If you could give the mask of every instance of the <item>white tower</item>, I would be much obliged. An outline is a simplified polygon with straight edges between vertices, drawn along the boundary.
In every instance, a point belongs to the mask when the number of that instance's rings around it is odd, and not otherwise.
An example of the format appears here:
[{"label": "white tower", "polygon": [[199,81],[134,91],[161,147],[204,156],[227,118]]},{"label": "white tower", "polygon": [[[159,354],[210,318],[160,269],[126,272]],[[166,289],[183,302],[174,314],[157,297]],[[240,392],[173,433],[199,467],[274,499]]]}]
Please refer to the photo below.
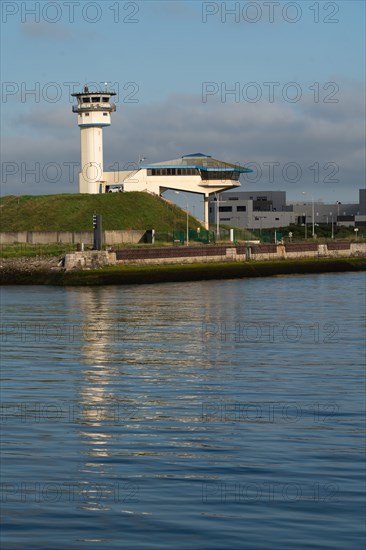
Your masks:
[{"label": "white tower", "polygon": [[110,102],[110,98],[117,94],[114,92],[103,91],[97,92],[90,92],[86,85],[83,92],[70,94],[77,98],[77,105],[72,106],[72,111],[78,114],[78,123],[81,133],[81,171],[79,175],[79,193],[97,194],[102,191],[103,173],[103,142],[102,127],[111,125],[111,117],[110,113],[116,111],[116,105]]}]

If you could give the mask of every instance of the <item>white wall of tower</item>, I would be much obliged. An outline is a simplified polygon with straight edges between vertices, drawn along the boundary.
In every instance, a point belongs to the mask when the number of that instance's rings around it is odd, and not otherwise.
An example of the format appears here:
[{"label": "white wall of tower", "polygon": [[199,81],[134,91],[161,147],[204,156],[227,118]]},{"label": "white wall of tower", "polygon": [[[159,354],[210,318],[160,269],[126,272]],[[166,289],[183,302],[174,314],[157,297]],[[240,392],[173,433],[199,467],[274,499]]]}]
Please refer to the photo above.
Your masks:
[{"label": "white wall of tower", "polygon": [[103,179],[103,137],[102,128],[95,126],[88,127],[84,126],[80,126],[81,144],[81,169],[79,183],[79,189],[81,193],[99,193],[99,189],[100,183]]}]

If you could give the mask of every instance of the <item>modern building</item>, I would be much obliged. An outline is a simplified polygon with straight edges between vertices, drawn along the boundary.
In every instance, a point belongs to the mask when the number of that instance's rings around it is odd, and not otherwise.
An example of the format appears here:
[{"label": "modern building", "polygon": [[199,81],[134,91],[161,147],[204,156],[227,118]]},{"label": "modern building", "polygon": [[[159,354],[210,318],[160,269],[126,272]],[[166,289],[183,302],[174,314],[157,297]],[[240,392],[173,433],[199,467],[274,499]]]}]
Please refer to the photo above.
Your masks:
[{"label": "modern building", "polygon": [[359,207],[360,207],[359,211],[359,215],[366,215],[366,189],[364,188],[359,190]]},{"label": "modern building", "polygon": [[282,191],[233,191],[220,194],[210,199],[210,223],[217,223],[230,225],[234,227],[249,229],[262,229],[288,226],[292,223],[297,223],[297,218],[291,207],[286,204],[286,192]]},{"label": "modern building", "polygon": [[106,91],[90,92],[86,86],[83,92],[71,94],[77,99],[77,104],[72,109],[78,116],[78,123],[81,134],[81,171],[79,175],[79,193],[103,193],[117,189],[125,191],[144,191],[159,195],[168,190],[174,190],[179,193],[197,193],[204,196],[204,225],[208,229],[209,217],[208,198],[217,193],[240,186],[240,173],[253,172],[243,166],[222,161],[201,153],[190,154],[179,158],[162,162],[133,167],[129,170],[110,172],[105,172],[103,166],[103,127],[111,125],[111,113],[115,111],[116,107],[110,100],[116,93]]},{"label": "modern building", "polygon": [[[209,208],[210,223],[226,224],[235,227],[250,229],[260,229],[286,227],[291,224],[313,224],[313,210],[314,212],[314,224],[332,223],[345,226],[366,225],[366,208],[364,190],[360,190],[360,203],[344,204],[338,201],[332,205],[319,202],[296,202],[287,204],[285,191],[237,191],[220,193],[210,199]],[[364,210],[365,214],[361,214]]]},{"label": "modern building", "polygon": [[[337,200],[334,204],[330,203],[314,202],[314,223],[317,224],[332,223],[332,222],[338,226],[351,226],[355,224],[355,216],[359,213],[360,205],[357,203],[342,203]],[[313,211],[313,206],[312,202],[294,202],[290,204],[295,212],[297,212],[299,217],[306,217],[307,223],[312,223]]]},{"label": "modern building", "polygon": [[359,190],[359,211],[358,213],[355,217],[355,226],[358,227],[366,227],[366,189],[364,188]]}]

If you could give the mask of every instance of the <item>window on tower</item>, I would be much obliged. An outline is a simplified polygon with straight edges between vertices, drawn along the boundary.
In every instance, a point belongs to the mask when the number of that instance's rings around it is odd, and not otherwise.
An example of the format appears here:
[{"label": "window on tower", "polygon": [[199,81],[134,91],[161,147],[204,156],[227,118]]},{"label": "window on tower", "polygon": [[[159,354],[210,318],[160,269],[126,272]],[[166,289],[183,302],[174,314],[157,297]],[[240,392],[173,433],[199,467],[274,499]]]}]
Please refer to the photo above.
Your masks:
[{"label": "window on tower", "polygon": [[109,97],[102,97],[102,102],[107,103],[109,102]]},{"label": "window on tower", "polygon": [[92,97],[92,103],[99,103],[100,101],[100,97]]},{"label": "window on tower", "polygon": [[90,103],[90,97],[83,97],[82,100],[83,103]]}]

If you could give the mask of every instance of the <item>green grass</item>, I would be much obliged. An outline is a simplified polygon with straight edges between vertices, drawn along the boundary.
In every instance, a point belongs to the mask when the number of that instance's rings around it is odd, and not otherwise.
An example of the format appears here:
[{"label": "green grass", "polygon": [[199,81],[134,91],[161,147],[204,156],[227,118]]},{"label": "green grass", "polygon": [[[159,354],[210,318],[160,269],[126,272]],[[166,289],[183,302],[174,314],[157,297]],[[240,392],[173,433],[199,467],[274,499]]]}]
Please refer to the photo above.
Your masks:
[{"label": "green grass", "polygon": [[[65,243],[35,244],[21,243],[16,244],[0,244],[0,258],[10,259],[23,258],[52,257],[62,256],[64,254],[73,252],[77,250],[77,244]],[[143,243],[139,244],[133,243],[125,243],[112,246],[113,250],[128,248],[157,248],[165,246],[173,246],[172,235],[167,233],[165,241],[157,241],[153,244],[149,244]],[[90,251],[94,247],[90,244],[85,246],[84,251]],[[198,245],[200,243],[194,243]]]},{"label": "green grass", "polygon": [[22,258],[51,257],[61,256],[67,253],[75,251],[77,248],[77,244],[61,244],[54,243],[50,244],[16,244],[8,245],[0,244],[0,258]]},{"label": "green grass", "polygon": [[[6,196],[0,198],[0,232],[15,231],[77,231],[92,230],[92,217],[95,212],[103,216],[103,230],[140,230],[153,229],[157,232],[166,232],[175,230],[184,230],[186,226],[186,213],[178,207],[169,203],[155,195],[142,192],[127,192],[95,195],[81,194],[73,194],[30,196]],[[192,229],[200,225],[194,218],[190,217],[190,225]]]}]

